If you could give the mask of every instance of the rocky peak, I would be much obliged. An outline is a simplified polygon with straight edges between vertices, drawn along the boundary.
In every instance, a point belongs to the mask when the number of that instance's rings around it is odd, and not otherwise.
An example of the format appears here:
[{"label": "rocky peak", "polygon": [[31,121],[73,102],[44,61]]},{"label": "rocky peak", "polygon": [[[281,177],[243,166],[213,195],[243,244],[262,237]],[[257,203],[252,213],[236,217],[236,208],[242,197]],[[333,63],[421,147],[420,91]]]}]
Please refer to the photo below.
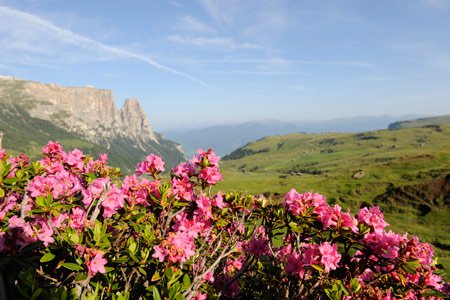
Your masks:
[{"label": "rocky peak", "polygon": [[92,86],[80,87],[64,87],[54,84],[46,84],[10,78],[2,78],[2,80],[20,81],[22,97],[29,114],[33,117],[50,121],[66,130],[80,134],[90,141],[99,144],[106,139],[121,137],[134,140],[138,143],[152,141],[159,143],[146,116],[137,99],[127,99],[124,105],[120,110],[116,107],[114,98],[111,90],[103,89],[98,89]]},{"label": "rocky peak", "polygon": [[157,140],[152,130],[149,122],[144,112],[137,99],[133,98],[134,99],[126,99],[124,104],[120,111],[122,123],[123,127],[128,129],[127,131],[133,134],[139,134],[133,137],[136,138],[140,137],[148,140],[152,140],[157,141]]}]

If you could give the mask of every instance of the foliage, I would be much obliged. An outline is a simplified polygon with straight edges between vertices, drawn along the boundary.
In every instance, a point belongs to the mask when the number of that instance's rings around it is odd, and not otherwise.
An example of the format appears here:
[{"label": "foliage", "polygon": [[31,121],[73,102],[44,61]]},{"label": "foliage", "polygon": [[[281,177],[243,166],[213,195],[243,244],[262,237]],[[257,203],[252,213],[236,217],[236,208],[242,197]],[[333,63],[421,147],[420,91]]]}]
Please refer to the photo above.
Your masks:
[{"label": "foliage", "polygon": [[379,207],[362,208],[355,218],[350,212],[343,212],[339,205],[329,206],[323,195],[290,190],[282,204],[265,198],[221,193],[211,194],[211,187],[223,178],[218,169],[219,158],[210,150],[205,152],[200,149],[193,159],[174,168],[168,181],[159,178],[165,167],[160,157],[152,154],[137,166],[135,174],[121,179],[116,169],[108,167],[105,154],[96,160],[77,149],[66,153],[58,143],[51,142],[43,149],[44,159],[32,163],[26,155],[12,156],[0,151],[0,268],[9,299],[216,299],[220,298],[257,299],[433,299],[446,298],[450,293],[448,284],[443,282],[436,269],[431,246],[417,239],[385,230],[387,224]]}]

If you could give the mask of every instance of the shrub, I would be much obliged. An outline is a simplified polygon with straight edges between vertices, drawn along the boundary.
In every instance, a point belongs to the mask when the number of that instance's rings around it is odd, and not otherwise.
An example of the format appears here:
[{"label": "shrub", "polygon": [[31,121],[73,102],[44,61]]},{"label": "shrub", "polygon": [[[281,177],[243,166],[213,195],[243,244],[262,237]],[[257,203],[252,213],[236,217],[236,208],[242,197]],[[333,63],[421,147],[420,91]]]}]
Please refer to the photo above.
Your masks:
[{"label": "shrub", "polygon": [[218,169],[219,158],[211,151],[199,151],[193,159],[174,168],[169,179],[163,180],[164,163],[158,156],[149,155],[145,161],[138,164],[135,174],[122,179],[117,169],[108,166],[106,156],[102,155],[96,160],[76,149],[65,153],[58,143],[51,142],[43,149],[44,159],[32,163],[26,155],[12,156],[0,151],[0,268],[7,299],[215,299],[219,298],[262,299],[433,299],[449,297],[449,287],[436,272],[433,248],[417,239],[385,230],[388,225],[378,207],[362,208],[356,216],[342,210],[339,205],[329,206],[322,195],[291,190],[281,204],[265,198],[237,194],[211,193],[211,186],[223,178]]}]

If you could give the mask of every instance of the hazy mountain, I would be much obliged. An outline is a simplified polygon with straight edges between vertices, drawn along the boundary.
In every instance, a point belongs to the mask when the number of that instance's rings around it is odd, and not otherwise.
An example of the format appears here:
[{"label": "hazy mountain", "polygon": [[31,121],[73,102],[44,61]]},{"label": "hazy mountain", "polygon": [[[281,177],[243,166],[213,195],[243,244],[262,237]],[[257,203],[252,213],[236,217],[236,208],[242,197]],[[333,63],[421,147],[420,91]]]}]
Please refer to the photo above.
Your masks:
[{"label": "hazy mountain", "polygon": [[48,140],[57,140],[69,149],[76,147],[93,154],[102,153],[108,153],[112,164],[129,171],[149,153],[160,154],[171,167],[183,159],[183,155],[178,144],[165,140],[159,135],[153,132],[150,124],[138,101],[134,99],[128,99],[120,110],[116,108],[114,99],[110,90],[98,89],[91,87],[64,87],[53,84],[46,84],[8,77],[0,77],[0,131],[4,131],[3,145],[6,149],[33,155],[37,155]]},{"label": "hazy mountain", "polygon": [[317,121],[289,122],[276,120],[254,121],[232,125],[220,125],[186,131],[165,131],[163,136],[182,145],[185,153],[188,158],[199,148],[213,148],[220,155],[224,155],[250,142],[266,136],[275,135],[281,135],[298,132],[314,133],[329,132],[359,132],[380,129],[384,129],[393,122],[403,120],[420,117],[416,115],[397,117],[382,115],[384,116],[365,116],[349,118],[345,118],[323,121]]}]

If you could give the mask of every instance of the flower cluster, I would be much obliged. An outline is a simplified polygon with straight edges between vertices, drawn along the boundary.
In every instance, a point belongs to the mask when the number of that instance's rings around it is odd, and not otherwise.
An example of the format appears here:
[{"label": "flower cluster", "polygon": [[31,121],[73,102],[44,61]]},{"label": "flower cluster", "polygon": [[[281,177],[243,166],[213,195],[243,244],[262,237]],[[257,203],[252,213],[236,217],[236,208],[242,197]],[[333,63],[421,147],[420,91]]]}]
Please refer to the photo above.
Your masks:
[{"label": "flower cluster", "polygon": [[135,173],[124,177],[115,169],[108,166],[106,154],[96,159],[76,149],[66,153],[57,142],[49,142],[43,149],[44,158],[34,163],[25,155],[12,156],[0,149],[0,261],[8,297],[43,298],[111,298],[115,299],[162,298],[178,299],[237,298],[276,298],[307,299],[311,298],[350,299],[440,299],[450,296],[450,286],[442,280],[435,264],[433,247],[429,244],[419,242],[417,237],[386,231],[387,224],[379,207],[362,208],[356,216],[336,205],[330,206],[322,194],[288,191],[282,204],[267,198],[220,192],[212,193],[210,187],[222,179],[219,169],[219,159],[211,149],[199,152],[188,162],[182,163],[170,171],[170,179],[164,181],[164,161],[153,153],[137,166]]}]

